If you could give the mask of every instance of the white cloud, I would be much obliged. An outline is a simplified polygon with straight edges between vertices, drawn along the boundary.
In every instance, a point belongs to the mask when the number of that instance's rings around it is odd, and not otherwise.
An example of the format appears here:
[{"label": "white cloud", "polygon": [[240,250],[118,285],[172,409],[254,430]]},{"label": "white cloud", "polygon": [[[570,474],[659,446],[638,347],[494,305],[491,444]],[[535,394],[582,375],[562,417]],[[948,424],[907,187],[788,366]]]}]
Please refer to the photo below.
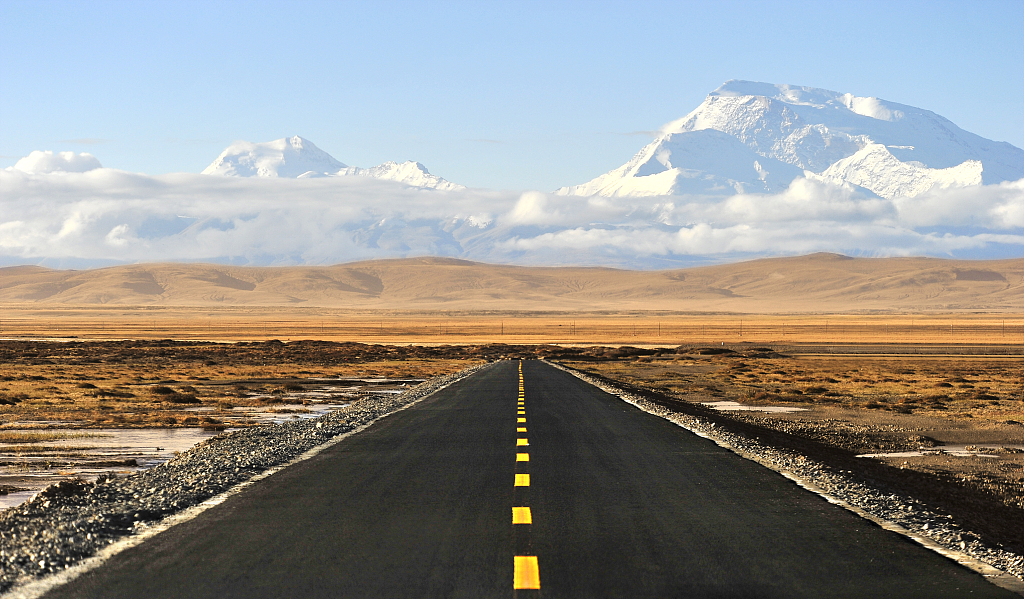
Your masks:
[{"label": "white cloud", "polygon": [[83,172],[101,168],[100,161],[89,153],[76,154],[72,152],[34,151],[19,160],[12,168],[30,173]]},{"label": "white cloud", "polygon": [[974,257],[1024,255],[1024,182],[930,192],[909,200],[893,201],[858,195],[855,191],[799,178],[784,192],[775,195],[687,196],[652,198],[597,198],[474,190],[443,192],[406,187],[398,183],[353,177],[291,180],[217,177],[189,174],[150,176],[102,168],[81,172],[31,173],[11,168],[0,171],[0,264],[39,260],[118,261],[209,260],[256,264],[324,264],[379,257],[446,255],[486,261],[537,264],[591,263],[643,267],[664,266],[697,256],[723,260],[738,256],[796,254],[823,250],[860,255],[953,255]]},{"label": "white cloud", "polygon": [[914,227],[943,225],[952,226],[971,226],[998,229],[1024,228],[1024,179],[992,185],[933,190],[920,195],[895,201],[902,222]]}]

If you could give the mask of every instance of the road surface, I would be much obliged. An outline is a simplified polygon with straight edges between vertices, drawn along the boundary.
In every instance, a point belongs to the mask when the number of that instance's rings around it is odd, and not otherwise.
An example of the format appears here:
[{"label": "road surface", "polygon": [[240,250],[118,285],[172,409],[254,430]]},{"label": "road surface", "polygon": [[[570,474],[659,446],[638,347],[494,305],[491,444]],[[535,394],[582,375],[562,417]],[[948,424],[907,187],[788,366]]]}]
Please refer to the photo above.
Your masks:
[{"label": "road surface", "polygon": [[642,597],[1017,597],[959,565],[829,503],[783,477],[538,361],[500,362],[251,487],[188,522],[175,526],[45,596],[50,597],[226,598],[413,597],[547,597],[551,598]]}]

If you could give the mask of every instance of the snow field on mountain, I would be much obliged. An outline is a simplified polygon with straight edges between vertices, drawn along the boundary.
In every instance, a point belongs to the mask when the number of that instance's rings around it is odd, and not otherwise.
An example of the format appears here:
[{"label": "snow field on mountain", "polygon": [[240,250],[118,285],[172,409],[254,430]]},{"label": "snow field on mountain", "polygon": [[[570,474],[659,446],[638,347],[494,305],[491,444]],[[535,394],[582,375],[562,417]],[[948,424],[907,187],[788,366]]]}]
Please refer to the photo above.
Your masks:
[{"label": "snow field on mountain", "polygon": [[[778,190],[802,175],[840,185],[853,184],[886,199],[912,197],[930,190],[1014,181],[1024,178],[1024,150],[969,133],[933,112],[872,97],[862,97],[813,88],[731,80],[712,93],[691,113],[662,127],[660,135],[623,166],[588,182],[556,190],[561,195],[645,196],[685,193],[717,193],[722,195]],[[730,146],[726,138],[689,152],[679,152],[680,136],[715,131],[748,149],[748,155]],[[775,180],[749,175],[754,159],[760,168],[767,159],[795,168],[766,167]],[[702,153],[714,153],[717,159],[710,162]]]},{"label": "snow field on mountain", "polygon": [[294,136],[269,142],[255,143],[242,141],[233,143],[205,169],[201,174],[246,177],[282,178],[304,178],[358,176],[401,182],[411,186],[444,190],[460,189],[464,187],[430,174],[422,164],[411,160],[401,163],[390,161],[371,168],[350,167],[337,160],[304,138]]}]

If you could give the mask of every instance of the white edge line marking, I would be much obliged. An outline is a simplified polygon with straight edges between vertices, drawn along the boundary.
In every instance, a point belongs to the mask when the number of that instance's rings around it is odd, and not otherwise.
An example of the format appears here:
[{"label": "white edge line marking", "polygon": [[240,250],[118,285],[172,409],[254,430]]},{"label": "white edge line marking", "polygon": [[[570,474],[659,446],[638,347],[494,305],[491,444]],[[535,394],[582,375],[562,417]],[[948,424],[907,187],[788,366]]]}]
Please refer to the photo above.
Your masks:
[{"label": "white edge line marking", "polygon": [[682,423],[671,420],[666,415],[649,412],[635,402],[625,397],[622,390],[606,383],[600,386],[584,379],[577,372],[554,363],[543,360],[548,364],[574,376],[583,382],[612,395],[646,413],[663,418],[676,425],[700,437],[710,440],[744,458],[755,462],[786,477],[801,487],[824,498],[828,501],[880,526],[884,529],[901,535],[979,574],[992,584],[1024,596],[1024,581],[1009,573],[1005,572],[966,553],[949,549],[922,535],[918,535],[899,525],[873,515],[843,500],[829,494],[811,482],[804,480],[791,471],[776,467],[770,462],[709,435],[702,431],[690,429]]},{"label": "white edge line marking", "polygon": [[27,578],[25,583],[17,584],[5,593],[0,594],[0,599],[37,599],[54,588],[61,586],[98,567],[111,558],[128,549],[136,546],[176,525],[192,520],[205,511],[222,503],[230,497],[243,491],[252,485],[288,467],[309,459],[349,437],[365,430],[380,420],[410,407],[475,373],[478,369],[440,387],[426,395],[354,429],[339,435],[322,444],[307,451],[288,462],[270,468],[218,495],[171,515],[156,523],[145,527],[101,549],[94,555],[84,559],[67,569],[41,578]]}]

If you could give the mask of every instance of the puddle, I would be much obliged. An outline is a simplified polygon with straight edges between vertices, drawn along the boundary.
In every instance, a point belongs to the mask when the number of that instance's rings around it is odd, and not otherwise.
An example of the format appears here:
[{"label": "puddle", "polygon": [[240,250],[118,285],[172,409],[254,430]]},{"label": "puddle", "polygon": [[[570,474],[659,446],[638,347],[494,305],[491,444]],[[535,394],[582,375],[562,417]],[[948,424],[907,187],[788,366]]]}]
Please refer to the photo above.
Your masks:
[{"label": "puddle", "polygon": [[702,402],[702,404],[717,410],[730,411],[750,411],[780,413],[807,411],[807,409],[803,408],[784,406],[764,406],[746,405],[733,401],[719,401],[715,402]]},{"label": "puddle", "polygon": [[855,457],[877,458],[882,457],[917,457],[933,455],[945,455],[955,457],[976,457],[999,458],[998,451],[1002,448],[1009,448],[1024,451],[1024,445],[984,444],[979,445],[947,445],[938,447],[924,448],[918,450],[887,453],[862,454]]},{"label": "puddle", "polygon": [[[28,500],[48,485],[74,477],[93,480],[106,473],[124,474],[153,467],[171,459],[174,455],[220,433],[199,428],[83,429],[67,430],[67,426],[76,424],[64,421],[27,420],[6,425],[4,432],[38,433],[43,432],[68,433],[68,438],[34,443],[28,442],[16,444],[29,450],[21,452],[10,451],[10,446],[0,443],[0,489],[24,489],[0,493],[0,509],[16,506]],[[276,424],[298,419],[312,419],[347,406],[360,397],[375,394],[399,394],[420,383],[425,379],[361,379],[311,378],[293,380],[304,388],[279,395],[256,392],[247,394],[247,399],[272,399],[283,403],[262,403],[256,406],[235,406],[227,410],[212,406],[195,406],[185,410],[210,415],[221,421],[228,431],[243,424]],[[238,381],[238,383],[257,384],[262,381]]]},{"label": "puddle", "polygon": [[258,422],[262,424],[271,423],[275,424],[297,419],[312,419],[346,406],[350,403],[308,403],[306,404],[279,404],[258,407],[240,406],[234,407],[231,413],[222,413],[219,419],[230,425],[231,422],[241,419]]},{"label": "puddle", "polygon": [[[196,444],[219,433],[195,428],[155,428],[151,429],[88,429],[68,431],[72,438],[61,439],[30,444],[41,453],[66,448],[68,455],[62,456],[60,452],[47,456],[27,456],[6,452],[0,444],[0,453],[7,465],[0,466],[0,486],[27,489],[0,495],[0,508],[12,507],[26,501],[50,484],[75,477],[91,480],[110,472],[122,474],[152,467],[169,460],[178,452],[187,450]],[[5,429],[5,432],[37,433],[39,429]],[[135,465],[125,465],[130,460],[135,460]]]}]

